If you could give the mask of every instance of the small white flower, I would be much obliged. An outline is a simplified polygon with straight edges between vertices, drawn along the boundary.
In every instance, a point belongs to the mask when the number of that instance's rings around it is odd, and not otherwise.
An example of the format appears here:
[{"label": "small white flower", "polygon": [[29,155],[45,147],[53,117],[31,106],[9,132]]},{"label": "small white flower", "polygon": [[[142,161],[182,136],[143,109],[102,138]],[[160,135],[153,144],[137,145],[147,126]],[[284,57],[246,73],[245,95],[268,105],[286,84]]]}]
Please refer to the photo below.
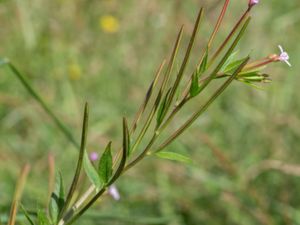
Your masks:
[{"label": "small white flower", "polygon": [[284,62],[291,67],[291,65],[289,61],[287,60],[289,60],[289,56],[287,52],[284,51],[281,45],[278,45],[279,48],[281,53],[280,54],[278,58],[278,60]]}]

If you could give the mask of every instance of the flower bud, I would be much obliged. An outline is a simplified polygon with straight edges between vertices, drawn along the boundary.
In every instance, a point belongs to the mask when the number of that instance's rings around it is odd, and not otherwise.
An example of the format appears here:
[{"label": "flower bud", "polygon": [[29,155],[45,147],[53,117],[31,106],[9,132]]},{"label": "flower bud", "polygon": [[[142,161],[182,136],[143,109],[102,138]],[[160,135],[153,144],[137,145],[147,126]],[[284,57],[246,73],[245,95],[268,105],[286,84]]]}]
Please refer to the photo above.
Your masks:
[{"label": "flower bud", "polygon": [[260,2],[258,1],[260,0],[249,0],[248,6],[251,7],[252,7]]},{"label": "flower bud", "polygon": [[98,153],[96,152],[91,152],[89,156],[90,159],[93,163],[93,161],[97,161],[99,157]]}]

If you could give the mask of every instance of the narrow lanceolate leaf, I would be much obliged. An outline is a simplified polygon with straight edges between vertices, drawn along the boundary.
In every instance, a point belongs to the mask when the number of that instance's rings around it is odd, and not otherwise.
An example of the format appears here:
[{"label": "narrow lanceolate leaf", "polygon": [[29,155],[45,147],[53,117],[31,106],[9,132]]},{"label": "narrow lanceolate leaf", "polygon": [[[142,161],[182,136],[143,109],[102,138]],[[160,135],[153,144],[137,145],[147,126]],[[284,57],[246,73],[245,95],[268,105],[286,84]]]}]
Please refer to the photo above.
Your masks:
[{"label": "narrow lanceolate leaf", "polygon": [[49,225],[51,224],[46,214],[43,210],[39,210],[37,214],[38,225]]},{"label": "narrow lanceolate leaf", "polygon": [[245,59],[238,59],[240,60],[236,60],[232,62],[231,62],[225,67],[224,71],[221,72],[224,72],[226,75],[226,73],[230,73],[234,72]]},{"label": "narrow lanceolate leaf", "polygon": [[78,149],[80,148],[80,147],[76,140],[73,136],[69,129],[68,129],[60,119],[52,110],[46,103],[38,93],[32,86],[30,82],[27,79],[11,62],[7,62],[7,64],[9,68],[12,72],[19,80],[28,92],[38,103],[58,127],[60,130],[71,143]]},{"label": "narrow lanceolate leaf", "polygon": [[124,117],[123,120],[123,140],[122,153],[122,157],[119,165],[115,173],[111,179],[110,180],[108,184],[109,185],[113,183],[121,174],[122,173],[125,166],[129,150],[130,145],[129,144],[129,133],[128,128],[127,121]]},{"label": "narrow lanceolate leaf", "polygon": [[235,59],[238,52],[238,50],[233,52],[232,52],[228,58],[226,60],[220,70],[220,72],[221,72],[225,71],[226,67],[233,62],[236,61]]},{"label": "narrow lanceolate leaf", "polygon": [[202,61],[199,67],[198,72],[198,76],[200,76],[205,72],[207,68],[208,58],[208,49],[207,47]]},{"label": "narrow lanceolate leaf", "polygon": [[79,155],[77,163],[76,171],[75,172],[72,183],[68,192],[68,194],[66,198],[65,204],[63,208],[60,213],[59,217],[61,217],[65,211],[68,207],[70,203],[77,186],[80,174],[82,167],[85,149],[86,147],[88,128],[89,110],[88,103],[86,103],[85,106],[83,120],[82,130],[81,139],[81,143]]},{"label": "narrow lanceolate leaf", "polygon": [[145,110],[152,95],[153,91],[154,90],[155,90],[157,84],[162,70],[165,63],[165,59],[161,64],[156,74],[154,79],[149,87],[143,102],[134,118],[133,123],[131,128],[130,133],[131,134],[135,131],[142,116]]},{"label": "narrow lanceolate leaf", "polygon": [[195,71],[192,76],[192,79],[190,89],[190,95],[191,97],[195,97],[199,92],[200,88],[199,90],[199,75],[198,71]]},{"label": "narrow lanceolate leaf", "polygon": [[182,63],[171,91],[170,96],[168,100],[166,108],[168,109],[171,105],[174,98],[177,92],[177,90],[184,74],[187,65],[189,61],[192,49],[194,45],[195,39],[198,32],[200,23],[203,15],[203,8],[201,8],[198,14],[194,27],[193,32],[190,39],[189,44],[187,49]]},{"label": "narrow lanceolate leaf", "polygon": [[98,173],[101,180],[105,185],[109,180],[111,178],[112,172],[112,160],[111,147],[111,143],[110,141],[100,159],[98,167]]},{"label": "narrow lanceolate leaf", "polygon": [[239,75],[239,76],[244,75],[246,75],[247,77],[248,74],[255,73],[259,72],[265,69],[266,68],[265,64],[264,66],[259,66],[261,67],[250,69],[246,69],[248,68],[242,69],[244,70],[240,72]]},{"label": "narrow lanceolate leaf", "polygon": [[32,225],[34,225],[34,223],[32,219],[30,218],[29,214],[25,208],[21,203],[20,206],[20,207],[28,222]]},{"label": "narrow lanceolate leaf", "polygon": [[198,117],[204,113],[211,104],[219,97],[221,93],[223,93],[226,89],[237,76],[239,72],[243,69],[248,62],[249,61],[249,57],[247,57],[234,72],[223,84],[223,85],[219,87],[213,95],[209,98],[207,102],[198,109],[184,124],[179,128],[165,141],[155,150],[155,153],[159,152],[162,150],[171,143],[179,136],[188,128],[193,124]]},{"label": "narrow lanceolate leaf", "polygon": [[228,59],[232,54],[232,53],[237,45],[241,39],[245,31],[248,26],[251,19],[251,17],[249,17],[244,23],[243,27],[241,29],[233,42],[223,57],[219,63],[210,75],[202,84],[200,87],[200,92],[214,79],[215,79],[218,73],[222,69],[224,65],[228,60]]},{"label": "narrow lanceolate leaf", "polygon": [[183,30],[184,26],[182,26],[177,36],[176,41],[174,45],[172,53],[169,61],[168,64],[165,74],[162,84],[161,88],[161,92],[164,93],[168,83],[169,83],[170,78],[174,65],[178,52],[180,44],[182,38]]},{"label": "narrow lanceolate leaf", "polygon": [[53,193],[52,192],[49,208],[49,214],[53,223],[55,223],[58,221],[58,217],[61,211],[64,206],[65,201],[64,198],[65,198],[64,193],[63,181],[61,173],[58,173],[56,176],[56,181]]},{"label": "narrow lanceolate leaf", "polygon": [[163,119],[167,112],[167,103],[169,99],[171,91],[171,87],[167,92],[164,98],[160,104],[159,108],[157,112],[157,125],[158,127],[161,123]]},{"label": "narrow lanceolate leaf", "polygon": [[85,172],[91,182],[96,188],[97,189],[101,189],[99,188],[103,187],[103,183],[102,183],[97,171],[94,167],[90,160],[86,151],[85,151],[84,155],[83,164]]},{"label": "narrow lanceolate leaf", "polygon": [[181,162],[186,164],[191,165],[193,164],[193,161],[188,157],[178,153],[166,151],[161,151],[163,152],[156,153],[155,155],[160,158],[164,159],[168,159],[169,160]]},{"label": "narrow lanceolate leaf", "polygon": [[190,89],[190,96],[193,97],[194,97],[200,93],[199,80],[200,76],[205,72],[207,68],[208,56],[208,48],[206,48],[206,50],[200,65],[197,69],[192,75],[192,77]]},{"label": "narrow lanceolate leaf", "polygon": [[123,122],[123,143],[124,153],[125,151],[127,158],[130,154],[130,147],[131,149],[130,142],[130,137],[128,125],[127,121],[124,117]]}]

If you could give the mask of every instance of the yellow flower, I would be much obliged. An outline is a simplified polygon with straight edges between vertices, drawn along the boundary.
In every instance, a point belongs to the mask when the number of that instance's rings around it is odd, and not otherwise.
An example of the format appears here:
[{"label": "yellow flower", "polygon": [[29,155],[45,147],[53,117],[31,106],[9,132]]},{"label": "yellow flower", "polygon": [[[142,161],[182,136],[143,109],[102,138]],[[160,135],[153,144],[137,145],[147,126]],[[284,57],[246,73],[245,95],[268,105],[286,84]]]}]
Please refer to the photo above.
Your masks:
[{"label": "yellow flower", "polygon": [[106,15],[99,18],[99,24],[102,30],[107,33],[114,33],[118,31],[119,29],[119,20],[117,18],[110,15]]},{"label": "yellow flower", "polygon": [[70,64],[68,68],[69,79],[70,78],[72,80],[79,80],[81,77],[81,69],[79,65],[75,63],[71,64]]}]

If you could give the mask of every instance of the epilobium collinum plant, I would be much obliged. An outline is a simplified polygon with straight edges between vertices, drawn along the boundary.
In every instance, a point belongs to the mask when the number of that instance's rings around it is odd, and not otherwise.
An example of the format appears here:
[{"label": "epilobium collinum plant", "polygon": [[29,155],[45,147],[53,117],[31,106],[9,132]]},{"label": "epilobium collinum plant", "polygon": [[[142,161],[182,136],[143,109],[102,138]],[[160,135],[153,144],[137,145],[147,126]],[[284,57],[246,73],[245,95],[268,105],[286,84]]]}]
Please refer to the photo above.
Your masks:
[{"label": "epilobium collinum plant", "polygon": [[[178,72],[174,71],[174,66],[180,46],[183,30],[183,25],[178,34],[169,60],[161,63],[146,93],[145,97],[132,122],[129,126],[125,117],[122,122],[123,134],[122,146],[113,157],[111,143],[110,141],[101,155],[97,152],[93,152],[88,156],[86,149],[86,145],[88,134],[88,125],[89,109],[88,104],[85,105],[81,139],[80,145],[63,123],[48,106],[25,78],[9,60],[2,60],[0,64],[6,64],[22,83],[29,92],[55,122],[58,127],[74,146],[79,149],[79,155],[72,182],[66,195],[64,193],[63,181],[61,176],[59,175],[47,210],[38,212],[37,217],[34,221],[23,207],[23,212],[30,223],[34,225],[36,220],[38,224],[57,224],[62,225],[71,224],[80,218],[106,191],[116,200],[121,198],[114,183],[130,169],[135,166],[147,156],[155,156],[189,163],[189,158],[173,152],[164,151],[165,148],[190,127],[227,88],[235,80],[254,86],[258,84],[270,82],[270,77],[262,71],[270,63],[281,61],[291,66],[288,54],[279,46],[280,54],[274,54],[261,59],[250,61],[250,55],[237,59],[236,48],[245,32],[251,19],[250,13],[254,6],[258,4],[259,0],[249,0],[245,11],[235,24],[223,42],[213,50],[212,46],[215,38],[218,33],[229,4],[229,0],[225,0],[224,4],[213,30],[205,46],[192,74],[187,74],[186,70],[196,38],[204,13],[203,7],[199,12],[185,54]],[[182,110],[188,102],[193,101],[216,79],[224,79],[223,83],[216,89],[208,99],[192,112],[190,116],[183,124],[179,124],[177,129],[170,133],[166,139],[160,143],[158,138],[164,133],[169,124],[175,120],[178,112]],[[80,187],[79,178],[83,168],[91,183],[87,191],[78,197],[73,194]],[[17,197],[11,209],[10,220],[15,222]],[[182,85],[182,81],[184,76],[188,77],[188,82]]]}]

